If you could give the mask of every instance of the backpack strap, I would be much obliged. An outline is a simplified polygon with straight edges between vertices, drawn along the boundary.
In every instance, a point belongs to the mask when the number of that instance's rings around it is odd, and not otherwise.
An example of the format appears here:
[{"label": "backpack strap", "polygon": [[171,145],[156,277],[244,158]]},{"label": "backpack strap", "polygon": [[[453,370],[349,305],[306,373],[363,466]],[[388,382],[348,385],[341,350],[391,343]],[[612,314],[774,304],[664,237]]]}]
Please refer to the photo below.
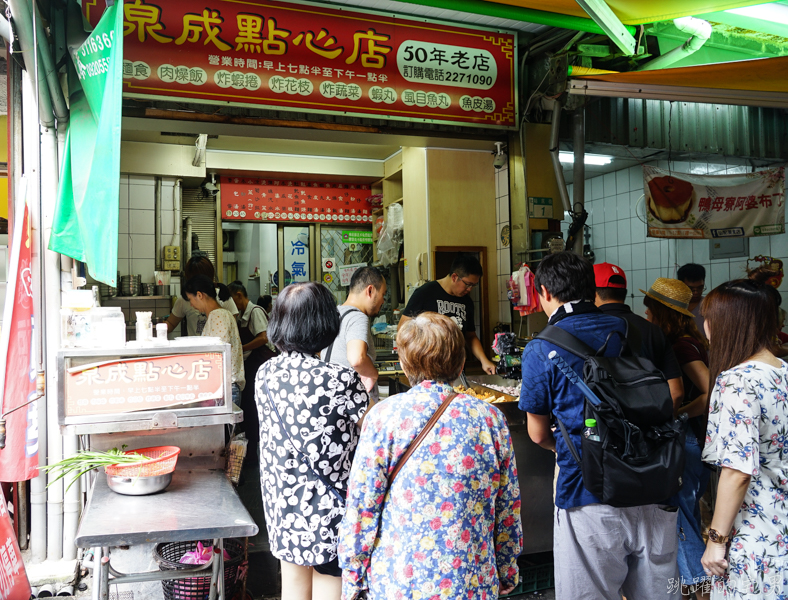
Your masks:
[{"label": "backpack strap", "polygon": [[547,325],[536,337],[539,339],[550,343],[585,360],[589,357],[595,355],[596,351],[573,335],[554,325]]},{"label": "backpack strap", "polygon": [[[346,316],[353,312],[363,312],[356,308],[351,308],[347,311],[346,311],[340,315],[339,325],[341,330],[342,322]],[[326,354],[325,362],[330,362],[331,357],[336,338],[335,338],[327,349]]]}]

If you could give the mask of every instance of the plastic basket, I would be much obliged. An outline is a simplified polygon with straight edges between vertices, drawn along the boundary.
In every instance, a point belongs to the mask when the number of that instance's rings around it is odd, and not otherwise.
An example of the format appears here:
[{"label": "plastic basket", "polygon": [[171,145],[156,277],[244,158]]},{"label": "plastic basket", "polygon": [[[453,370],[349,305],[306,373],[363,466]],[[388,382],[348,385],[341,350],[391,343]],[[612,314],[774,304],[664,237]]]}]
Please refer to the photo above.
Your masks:
[{"label": "plastic basket", "polygon": [[554,565],[552,562],[548,564],[529,566],[520,566],[521,593],[527,593],[549,589],[554,587]]},{"label": "plastic basket", "polygon": [[[204,600],[209,597],[210,587],[210,576],[175,580],[162,580],[163,593],[165,600]],[[240,570],[244,557],[244,550],[242,541],[234,539],[224,539],[224,549],[231,558],[224,561],[224,584],[225,598],[232,598],[242,582],[244,572]],[[158,544],[154,549],[154,557],[161,571],[188,569],[196,567],[194,565],[178,563],[185,553],[196,550],[198,541],[188,541],[186,542],[174,542]],[[212,546],[213,542],[209,540],[202,540],[203,546]]]},{"label": "plastic basket", "polygon": [[176,466],[178,456],[181,448],[173,446],[162,446],[160,447],[152,447],[126,451],[124,454],[128,454],[137,453],[151,458],[151,460],[140,463],[120,465],[120,464],[106,466],[105,471],[108,475],[132,477],[142,477],[163,475],[173,472]]}]

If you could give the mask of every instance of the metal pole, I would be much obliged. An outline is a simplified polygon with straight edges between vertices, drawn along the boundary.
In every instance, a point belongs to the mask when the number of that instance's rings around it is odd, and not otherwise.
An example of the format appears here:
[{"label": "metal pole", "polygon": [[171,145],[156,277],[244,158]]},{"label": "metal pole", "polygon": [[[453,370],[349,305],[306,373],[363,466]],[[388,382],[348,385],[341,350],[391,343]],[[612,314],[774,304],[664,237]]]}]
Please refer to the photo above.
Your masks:
[{"label": "metal pole", "polygon": [[[23,156],[24,174],[27,182],[28,198],[36,199],[40,198],[39,189],[39,115],[36,103],[33,75],[30,71],[23,71],[22,76],[22,131],[24,139]],[[40,239],[42,235],[40,207],[36,201],[29,205],[33,242],[33,285],[36,304],[34,329],[36,334],[37,358],[39,372],[43,371],[44,362],[43,313],[43,274],[41,244]],[[46,561],[46,475],[40,474],[31,481],[31,553],[34,564]],[[46,403],[40,400],[36,405],[38,411],[39,441],[39,465],[47,464],[47,416]],[[20,186],[14,189],[17,194],[20,190]],[[14,217],[21,218],[21,214]]]},{"label": "metal pole", "polygon": [[[582,212],[584,205],[584,190],[585,170],[584,157],[585,153],[584,120],[584,116],[585,106],[575,109],[573,117],[573,149],[574,153],[573,174],[573,211],[577,213]],[[583,251],[584,238],[583,231],[581,230],[575,234],[574,247],[571,249],[577,254],[582,255]]]},{"label": "metal pole", "polygon": [[154,244],[155,270],[162,270],[162,257],[161,240],[162,218],[162,177],[155,177],[155,184],[154,209]]},{"label": "metal pole", "polygon": [[563,206],[563,210],[571,212],[572,209],[563,173],[563,168],[560,162],[559,155],[559,145],[560,123],[562,107],[557,100],[554,103],[551,128],[550,148],[549,149],[558,186]]}]

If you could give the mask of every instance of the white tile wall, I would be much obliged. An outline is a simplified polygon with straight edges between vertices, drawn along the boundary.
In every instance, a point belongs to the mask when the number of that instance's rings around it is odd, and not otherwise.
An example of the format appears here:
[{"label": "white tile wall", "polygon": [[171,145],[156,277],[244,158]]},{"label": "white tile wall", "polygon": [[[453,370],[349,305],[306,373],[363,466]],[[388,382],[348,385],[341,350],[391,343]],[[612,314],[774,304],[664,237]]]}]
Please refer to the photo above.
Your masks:
[{"label": "white tile wall", "polygon": [[511,304],[507,297],[508,283],[512,268],[511,259],[511,246],[503,247],[501,240],[501,229],[510,224],[509,199],[509,182],[508,165],[496,171],[495,177],[496,187],[496,220],[498,275],[498,303],[499,321],[503,323],[511,323]]},{"label": "white tile wall", "polygon": [[[710,262],[708,240],[660,240],[646,237],[642,168],[638,166],[586,180],[586,209],[589,213],[589,222],[591,229],[591,244],[596,256],[596,262],[613,262],[626,271],[629,283],[630,304],[636,313],[644,314],[641,289],[647,289],[657,277],[674,277],[679,266],[691,262],[703,265],[707,271],[707,289],[745,274],[746,260],[739,258]],[[788,263],[788,233],[779,235],[750,238],[750,257],[761,254],[780,258]],[[749,171],[746,167],[729,167],[723,164],[691,162],[675,162],[670,166],[673,170],[698,174],[730,174]],[[788,281],[780,289],[788,302]],[[668,168],[667,161],[660,161],[657,166]],[[562,229],[567,227],[566,221]]]},{"label": "white tile wall", "polygon": [[[122,174],[120,184],[119,238],[118,259],[118,268],[121,274],[141,274],[143,282],[153,282],[153,275],[156,253],[154,233],[155,223],[155,178],[147,176]],[[171,245],[175,233],[175,245],[180,245],[180,223],[174,222],[175,216],[181,214],[174,211],[174,179],[163,178],[162,183],[161,210],[161,245]]]}]

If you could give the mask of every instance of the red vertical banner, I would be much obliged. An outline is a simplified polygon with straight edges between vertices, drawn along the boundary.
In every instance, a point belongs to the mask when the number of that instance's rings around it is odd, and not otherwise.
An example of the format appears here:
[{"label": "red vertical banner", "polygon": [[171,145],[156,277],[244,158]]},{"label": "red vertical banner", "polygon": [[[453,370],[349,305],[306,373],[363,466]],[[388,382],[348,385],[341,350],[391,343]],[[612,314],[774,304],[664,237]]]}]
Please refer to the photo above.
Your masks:
[{"label": "red vertical banner", "polygon": [[28,580],[18,545],[2,491],[0,491],[0,600],[28,600],[31,595],[31,587]]},{"label": "red vertical banner", "polygon": [[[25,202],[23,213],[16,222],[12,243],[10,268],[0,348],[4,361],[0,370],[2,377],[2,394],[0,406],[0,413],[5,413],[24,404],[36,396],[36,372],[33,341],[33,323],[34,311],[32,289],[32,240],[29,210]],[[5,448],[0,451],[0,481],[13,482],[31,479],[38,475],[38,429],[37,412],[38,402],[33,402],[7,415],[7,435]],[[0,599],[9,598],[0,593]]]}]

